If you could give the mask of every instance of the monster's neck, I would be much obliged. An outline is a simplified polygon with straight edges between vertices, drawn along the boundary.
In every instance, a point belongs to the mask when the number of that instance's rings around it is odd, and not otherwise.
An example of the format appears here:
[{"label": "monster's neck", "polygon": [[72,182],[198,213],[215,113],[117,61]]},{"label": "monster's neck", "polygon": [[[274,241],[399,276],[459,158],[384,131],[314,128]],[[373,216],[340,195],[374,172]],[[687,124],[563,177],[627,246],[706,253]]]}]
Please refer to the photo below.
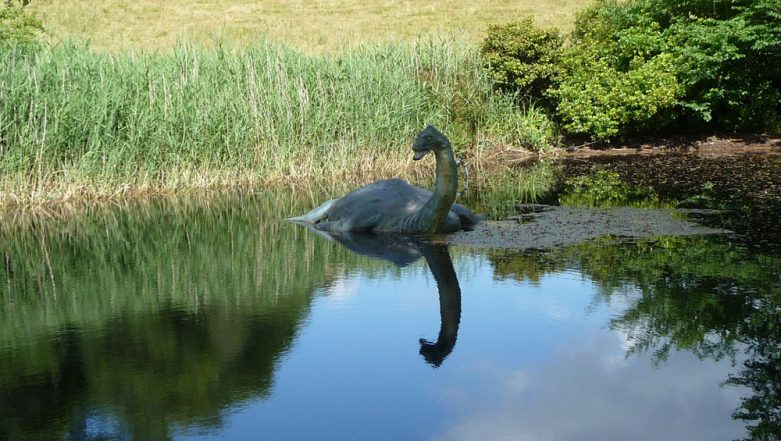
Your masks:
[{"label": "monster's neck", "polygon": [[418,216],[418,223],[423,231],[433,233],[442,232],[451,206],[455,200],[458,186],[457,165],[449,144],[444,148],[434,151],[436,162],[436,183],[434,192],[428,201],[424,204]]}]

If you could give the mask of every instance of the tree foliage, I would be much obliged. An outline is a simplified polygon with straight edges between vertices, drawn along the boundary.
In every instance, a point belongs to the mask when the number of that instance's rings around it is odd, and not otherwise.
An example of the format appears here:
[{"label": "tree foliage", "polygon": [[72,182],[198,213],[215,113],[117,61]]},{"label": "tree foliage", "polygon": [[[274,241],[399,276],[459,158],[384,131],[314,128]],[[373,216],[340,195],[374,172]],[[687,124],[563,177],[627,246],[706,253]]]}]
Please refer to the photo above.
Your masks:
[{"label": "tree foliage", "polygon": [[[781,4],[780,0],[689,1],[655,0],[600,0],[580,13],[563,52],[543,43],[543,31],[534,28],[530,20],[500,28],[492,28],[482,46],[487,66],[498,85],[525,94],[542,94],[550,98],[565,132],[589,135],[600,138],[667,127],[705,128],[735,131],[764,131],[776,133],[781,129]],[[546,47],[557,55],[544,58],[530,48]]]},{"label": "tree foliage", "polygon": [[605,61],[609,67],[620,72],[628,72],[641,60],[647,63],[662,57],[670,57],[666,66],[675,77],[681,88],[671,119],[681,123],[692,123],[730,130],[778,130],[781,113],[781,7],[777,0],[697,1],[674,2],[669,0],[633,0],[626,2],[602,0],[579,15],[573,35],[574,53],[586,49],[597,52],[594,57]]},{"label": "tree foliage", "polygon": [[614,65],[608,57],[602,56],[597,49],[584,50],[581,46],[569,51],[564,63],[565,73],[558,87],[549,93],[558,100],[557,112],[564,130],[570,133],[592,134],[599,138],[606,138],[619,134],[648,128],[654,123],[669,119],[668,111],[675,105],[681,89],[673,70],[673,59],[667,54],[661,54],[647,59],[639,56],[630,61],[626,67]]}]

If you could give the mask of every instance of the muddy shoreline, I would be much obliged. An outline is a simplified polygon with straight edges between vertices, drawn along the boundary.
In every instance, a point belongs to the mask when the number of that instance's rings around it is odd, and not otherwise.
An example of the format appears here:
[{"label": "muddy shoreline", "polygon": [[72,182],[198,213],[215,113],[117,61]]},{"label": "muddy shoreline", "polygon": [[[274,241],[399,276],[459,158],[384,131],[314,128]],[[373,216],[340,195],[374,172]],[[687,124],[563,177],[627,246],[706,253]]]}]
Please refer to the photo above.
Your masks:
[{"label": "muddy shoreline", "polygon": [[522,250],[536,249],[541,250],[576,244],[605,236],[637,239],[660,236],[676,236],[730,234],[729,230],[706,227],[688,219],[689,216],[707,216],[719,214],[712,210],[692,210],[648,209],[621,207],[603,209],[597,208],[550,206],[536,206],[533,212],[526,213],[511,219],[500,221],[483,221],[473,231],[461,231],[437,238],[434,242],[478,248],[492,248]]},{"label": "muddy shoreline", "polygon": [[689,154],[694,156],[715,157],[738,155],[749,153],[760,153],[774,155],[781,155],[781,138],[758,135],[746,136],[677,136],[665,138],[643,138],[614,142],[601,141],[578,144],[566,141],[561,148],[552,152],[538,153],[525,150],[509,150],[507,156],[508,162],[523,162],[536,159],[585,159],[599,157],[615,157],[639,155]]}]

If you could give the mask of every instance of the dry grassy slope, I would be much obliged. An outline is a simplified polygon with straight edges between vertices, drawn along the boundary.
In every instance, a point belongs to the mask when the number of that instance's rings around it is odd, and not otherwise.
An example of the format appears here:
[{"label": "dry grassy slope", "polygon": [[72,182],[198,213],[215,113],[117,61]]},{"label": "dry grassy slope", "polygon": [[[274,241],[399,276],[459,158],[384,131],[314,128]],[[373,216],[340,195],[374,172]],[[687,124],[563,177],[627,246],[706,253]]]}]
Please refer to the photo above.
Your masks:
[{"label": "dry grassy slope", "polygon": [[70,35],[90,39],[95,47],[108,50],[139,49],[166,49],[183,40],[200,45],[209,45],[218,40],[232,46],[250,43],[262,34],[288,42],[310,53],[332,51],[362,43],[409,39],[431,33],[465,33],[479,40],[489,24],[500,23],[527,16],[534,16],[538,24],[566,29],[572,25],[575,12],[587,4],[590,0],[429,0],[269,0],[261,1],[239,0],[33,0],[29,7],[42,18],[46,27],[56,40]]}]

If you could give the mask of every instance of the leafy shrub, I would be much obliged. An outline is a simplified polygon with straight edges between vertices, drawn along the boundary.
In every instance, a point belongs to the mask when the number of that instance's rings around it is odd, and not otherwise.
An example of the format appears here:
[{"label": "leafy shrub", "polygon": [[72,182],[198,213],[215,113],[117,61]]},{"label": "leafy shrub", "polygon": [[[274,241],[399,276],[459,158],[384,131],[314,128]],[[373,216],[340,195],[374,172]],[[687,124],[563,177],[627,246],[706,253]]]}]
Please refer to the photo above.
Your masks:
[{"label": "leafy shrub", "polygon": [[560,72],[560,61],[562,41],[556,30],[541,29],[535,26],[531,18],[507,24],[490,26],[487,36],[480,46],[484,65],[497,85],[506,90],[542,99],[545,91],[554,83]]},{"label": "leafy shrub", "polygon": [[781,22],[778,0],[735,0],[731,2],[654,0],[632,0],[624,2],[613,0],[599,0],[596,4],[579,15],[573,35],[573,50],[581,49],[601,60],[616,72],[628,72],[638,59],[649,62],[663,55],[667,57],[663,64],[670,66],[681,88],[673,117],[681,124],[709,125],[720,129],[777,131],[781,125]]},{"label": "leafy shrub", "polygon": [[6,5],[0,6],[0,44],[9,42],[16,43],[30,43],[36,41],[43,30],[42,22],[31,15],[24,12],[21,5],[7,1]]},{"label": "leafy shrub", "polygon": [[625,70],[612,64],[608,59],[578,47],[570,52],[564,63],[565,71],[560,84],[551,94],[558,100],[557,111],[565,130],[571,133],[590,134],[600,138],[606,138],[633,130],[642,130],[655,121],[662,121],[669,116],[669,111],[675,104],[680,88],[674,73],[672,58],[666,53],[646,60],[639,56],[631,61]]}]

